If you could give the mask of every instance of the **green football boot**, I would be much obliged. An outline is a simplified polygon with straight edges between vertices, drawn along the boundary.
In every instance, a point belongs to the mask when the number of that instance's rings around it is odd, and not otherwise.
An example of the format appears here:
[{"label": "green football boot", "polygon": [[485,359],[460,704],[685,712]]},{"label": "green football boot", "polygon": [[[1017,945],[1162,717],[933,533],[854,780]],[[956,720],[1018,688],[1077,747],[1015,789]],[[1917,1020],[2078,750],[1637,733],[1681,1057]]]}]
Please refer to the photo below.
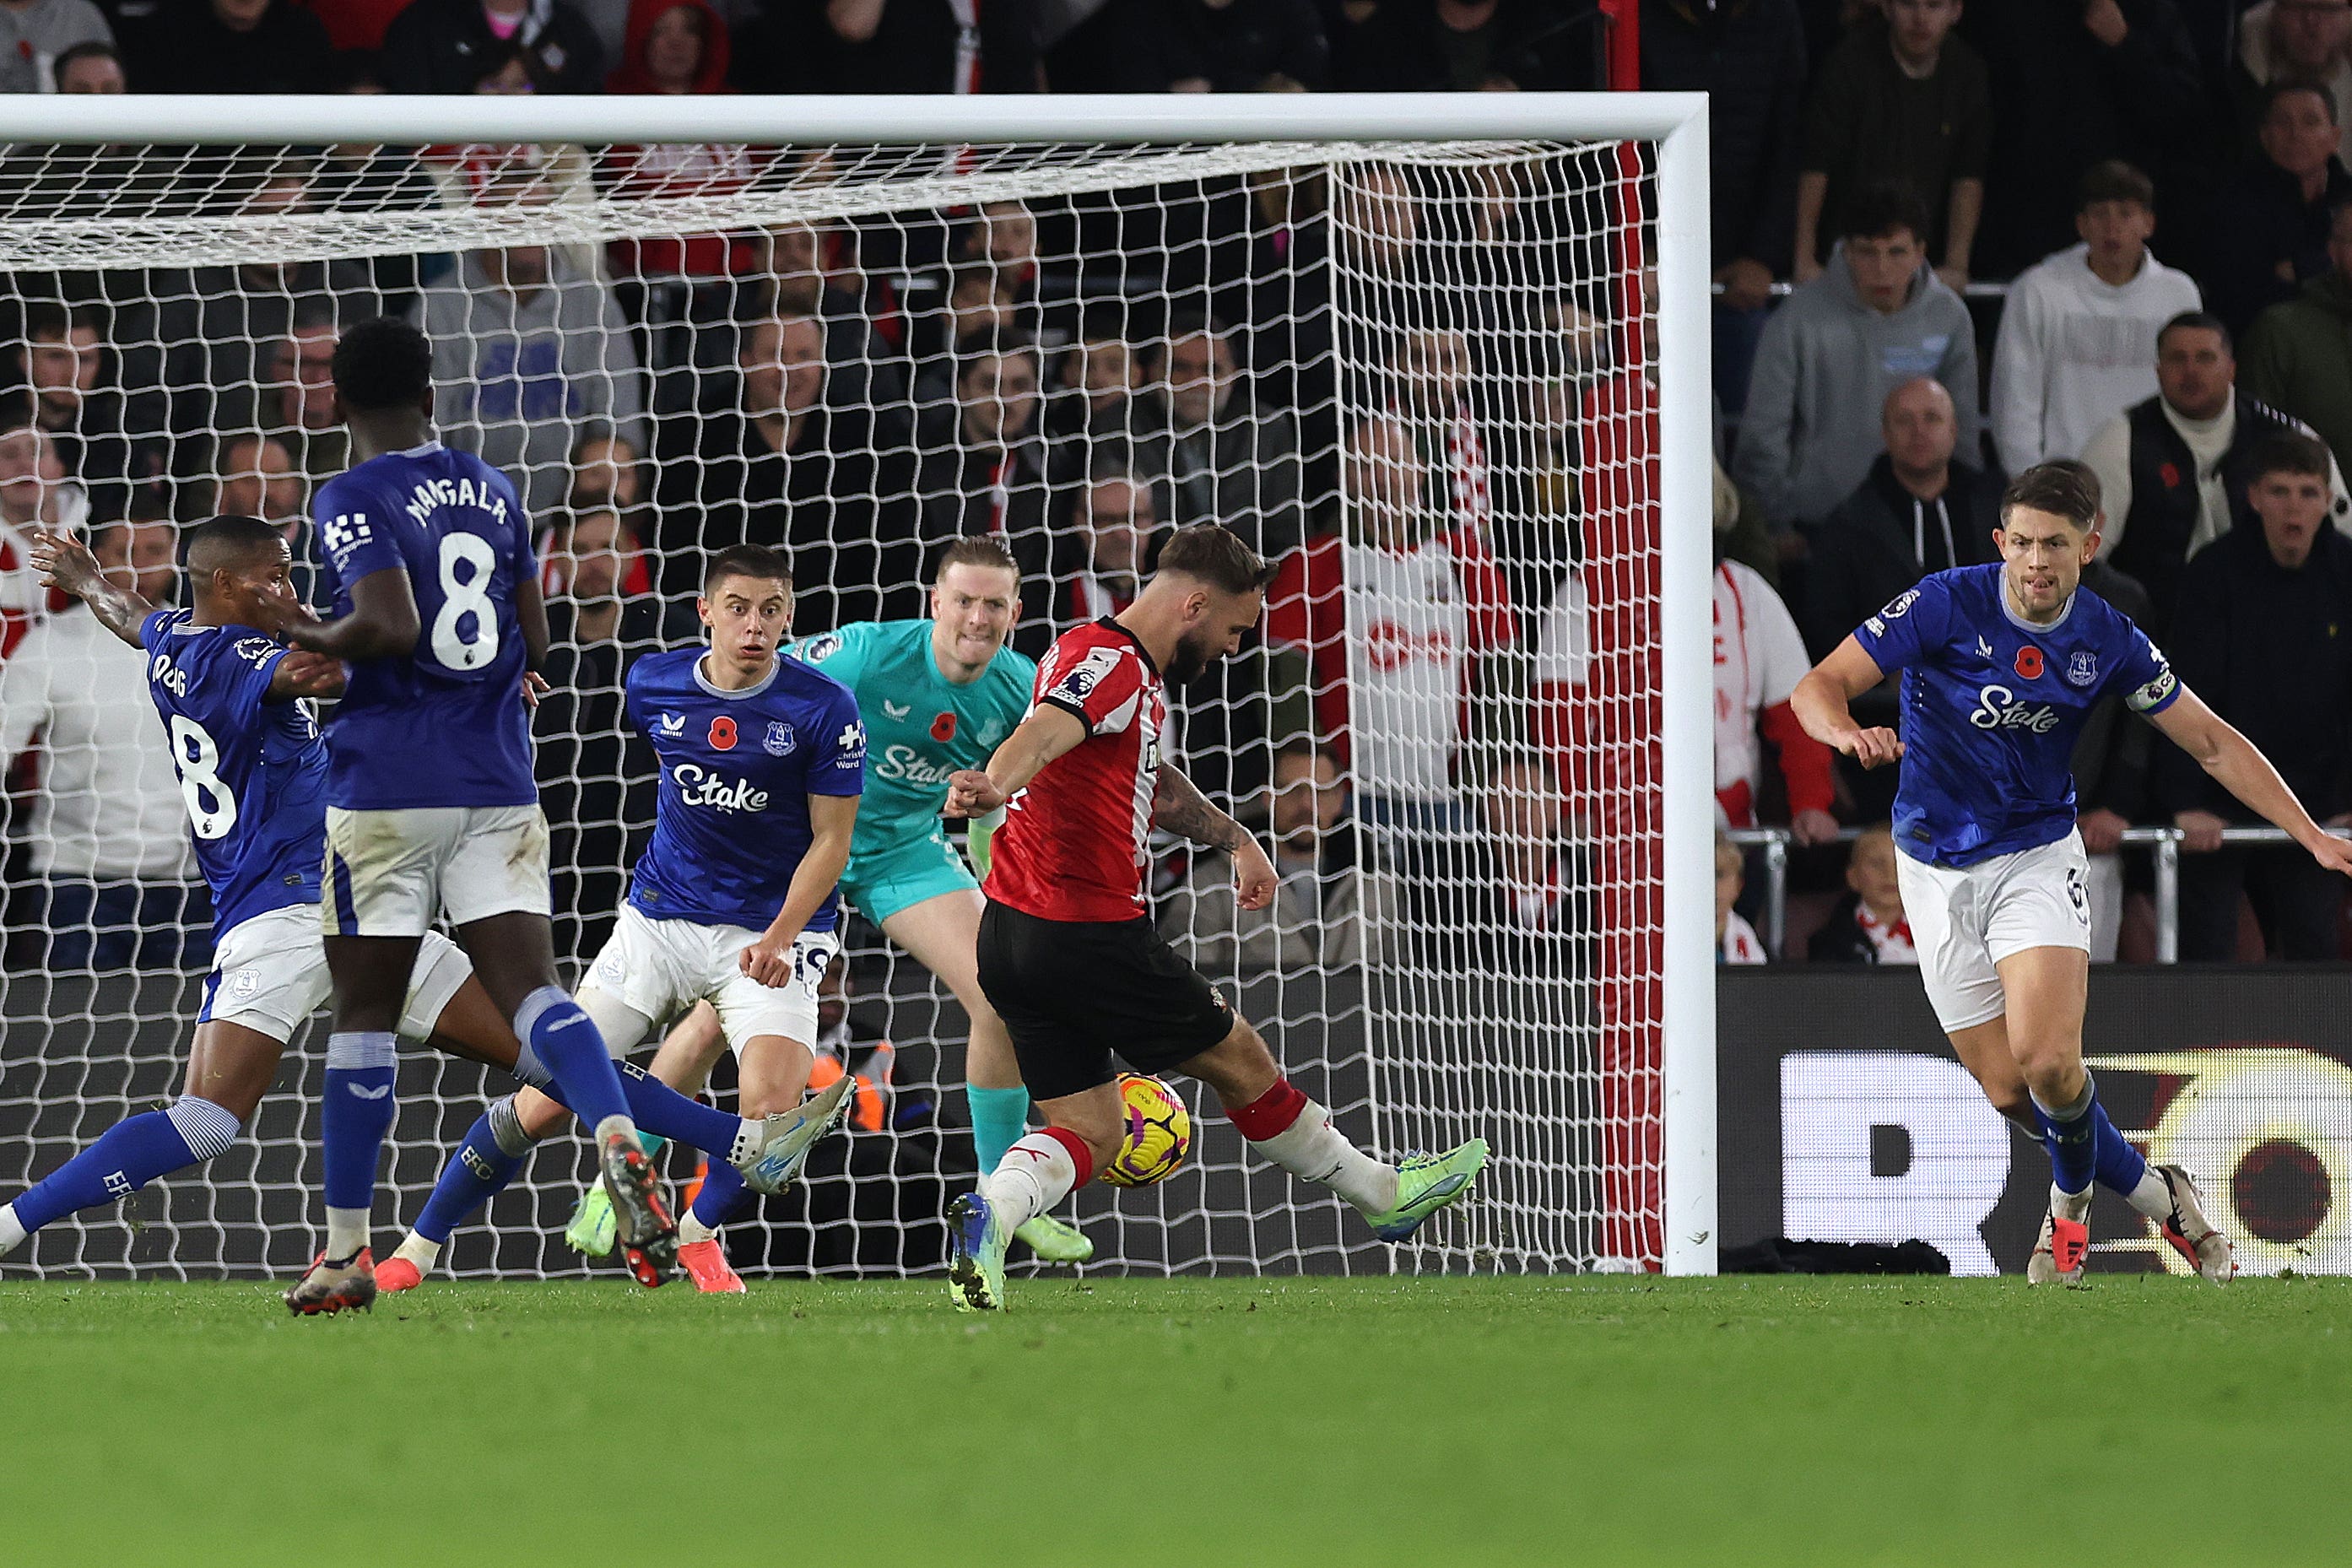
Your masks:
[{"label": "green football boot", "polygon": [[1015,1229],[1013,1237],[1027,1246],[1040,1261],[1058,1265],[1079,1265],[1091,1260],[1096,1250],[1093,1242],[1075,1226],[1040,1214]]},{"label": "green football boot", "polygon": [[574,1249],[589,1257],[603,1258],[610,1256],[617,1241],[617,1222],[609,1195],[603,1182],[590,1184],[579,1201],[564,1232],[565,1242]]},{"label": "green football boot", "polygon": [[1387,1212],[1365,1216],[1380,1240],[1394,1243],[1406,1240],[1433,1215],[1465,1196],[1488,1157],[1489,1147],[1484,1139],[1474,1139],[1443,1155],[1412,1155],[1400,1164],[1397,1205]]},{"label": "green football boot", "polygon": [[949,1279],[952,1301],[959,1311],[984,1311],[1003,1310],[1005,1298],[1004,1265],[1009,1236],[991,1205],[977,1192],[959,1195],[949,1206],[946,1215],[950,1243]]}]

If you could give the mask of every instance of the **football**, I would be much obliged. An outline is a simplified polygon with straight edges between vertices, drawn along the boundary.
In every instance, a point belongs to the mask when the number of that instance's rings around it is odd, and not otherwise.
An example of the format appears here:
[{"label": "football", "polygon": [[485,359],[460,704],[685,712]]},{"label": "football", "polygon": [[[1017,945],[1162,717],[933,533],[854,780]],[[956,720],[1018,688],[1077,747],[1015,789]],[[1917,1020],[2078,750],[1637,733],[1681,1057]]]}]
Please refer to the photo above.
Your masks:
[{"label": "football", "polygon": [[1188,1109],[1171,1086],[1156,1077],[1122,1072],[1118,1084],[1124,1103],[1126,1128],[1120,1149],[1102,1173],[1102,1179],[1116,1186],[1135,1187],[1160,1183],[1181,1167],[1189,1150],[1192,1133]]}]

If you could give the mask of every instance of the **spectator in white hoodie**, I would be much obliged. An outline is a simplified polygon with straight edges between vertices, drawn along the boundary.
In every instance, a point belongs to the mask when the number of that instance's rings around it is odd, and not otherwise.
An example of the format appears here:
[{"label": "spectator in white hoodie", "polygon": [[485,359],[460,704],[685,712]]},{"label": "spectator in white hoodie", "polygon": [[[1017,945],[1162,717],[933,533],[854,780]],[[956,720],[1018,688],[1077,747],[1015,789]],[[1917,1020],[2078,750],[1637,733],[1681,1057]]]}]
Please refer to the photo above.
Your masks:
[{"label": "spectator in white hoodie", "polygon": [[1950,390],[1957,413],[1960,452],[1968,459],[1978,451],[1980,425],[1975,338],[1967,306],[1926,264],[1926,204],[1907,185],[1881,182],[1864,185],[1847,204],[1836,254],[1821,277],[1799,287],[1768,321],[1759,342],[1732,470],[1739,485],[1756,498],[1788,550],[1793,524],[1822,520],[1863,481],[1883,448],[1879,414],[1890,391],[1918,376],[1931,376]]},{"label": "spectator in white hoodie", "polygon": [[[40,622],[0,668],[0,768],[39,742],[40,783],[21,835],[29,845],[31,868],[40,876],[46,949],[31,959],[52,973],[89,968],[204,968],[209,965],[211,910],[190,854],[187,812],[167,741],[148,697],[144,654],[121,642],[79,603]],[[137,521],[101,529],[91,546],[108,576],[154,602],[168,602],[176,581],[175,531],[167,521]]]},{"label": "spectator in white hoodie", "polygon": [[2196,281],[2155,259],[2147,247],[2156,226],[2153,183],[2136,167],[2110,160],[2088,169],[2080,185],[2075,223],[2082,242],[2028,268],[2011,285],[1995,347],[1990,392],[1991,429],[2001,468],[2012,475],[2050,458],[2079,457],[2092,435],[2115,414],[2156,394],[2155,342],[2166,321],[2202,308]]},{"label": "spectator in white hoodie", "polygon": [[20,394],[0,399],[0,659],[5,659],[45,612],[48,597],[29,561],[30,533],[36,529],[79,530],[88,521],[88,507],[79,489],[67,482],[54,440],[37,425],[29,404]]}]

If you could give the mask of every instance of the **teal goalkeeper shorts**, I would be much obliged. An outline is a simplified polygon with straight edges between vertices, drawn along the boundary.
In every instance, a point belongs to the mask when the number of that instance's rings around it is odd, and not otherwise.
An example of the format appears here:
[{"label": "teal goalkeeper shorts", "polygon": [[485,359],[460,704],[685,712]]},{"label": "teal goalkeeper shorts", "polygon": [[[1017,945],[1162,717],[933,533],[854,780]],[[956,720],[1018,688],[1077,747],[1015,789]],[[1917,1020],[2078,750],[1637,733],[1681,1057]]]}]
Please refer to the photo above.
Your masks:
[{"label": "teal goalkeeper shorts", "polygon": [[879,925],[901,910],[946,893],[977,889],[977,882],[942,831],[936,829],[928,834],[910,836],[878,854],[856,853],[838,885],[842,895],[868,920]]}]

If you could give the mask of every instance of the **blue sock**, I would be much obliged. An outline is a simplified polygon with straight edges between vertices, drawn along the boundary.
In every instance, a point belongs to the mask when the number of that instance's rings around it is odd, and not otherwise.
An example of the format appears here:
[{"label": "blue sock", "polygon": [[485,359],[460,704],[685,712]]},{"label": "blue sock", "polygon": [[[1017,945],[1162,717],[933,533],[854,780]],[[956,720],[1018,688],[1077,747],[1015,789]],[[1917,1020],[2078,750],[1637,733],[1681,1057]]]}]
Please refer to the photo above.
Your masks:
[{"label": "blue sock", "polygon": [[327,1208],[364,1211],[372,1207],[383,1143],[395,1120],[395,1037],[392,1032],[335,1033],[329,1037],[321,1125]]},{"label": "blue sock", "polygon": [[2103,1106],[2095,1101],[2091,1110],[2095,1131],[2095,1176],[2099,1184],[2129,1198],[2147,1173],[2148,1165],[2144,1156],[2127,1142],[2110,1120]]},{"label": "blue sock", "polygon": [[523,1047],[515,1074],[538,1087],[561,1086],[562,1100],[592,1131],[610,1118],[629,1116],[628,1105],[615,1068],[594,1022],[558,988],[550,984],[535,991],[523,1001],[513,1020],[515,1032]]},{"label": "blue sock", "polygon": [[1030,1098],[1025,1087],[997,1089],[968,1086],[966,1090],[979,1173],[982,1176],[992,1173],[1009,1148],[1024,1135]]},{"label": "blue sock", "polygon": [[2086,1072],[2084,1086],[2074,1103],[2063,1107],[2052,1107],[2036,1100],[2036,1106],[2051,1126],[2050,1142],[2054,1184],[2060,1192],[2076,1195],[2088,1190],[2095,1180],[2097,1153],[2095,1088]]},{"label": "blue sock", "polygon": [[620,1079],[632,1117],[640,1128],[640,1141],[648,1155],[656,1154],[667,1141],[674,1140],[723,1161],[730,1159],[742,1120],[681,1093],[630,1063],[619,1064]]},{"label": "blue sock", "polygon": [[[454,1229],[507,1187],[524,1164],[525,1152],[512,1152],[502,1146],[494,1121],[495,1106],[476,1121],[448,1160],[414,1226],[417,1234],[435,1244],[446,1244]],[[511,1099],[499,1102],[511,1113]]]},{"label": "blue sock", "polygon": [[[2094,1100],[2091,1111],[2094,1126],[2095,1177],[2096,1184],[2128,1198],[2137,1189],[2148,1168],[2146,1158],[2121,1135],[2100,1103]],[[2057,1156],[2054,1122],[2037,1102],[2032,1109],[2053,1159],[2054,1171]]]},{"label": "blue sock", "polygon": [[[630,1116],[638,1126],[640,1142],[649,1157],[672,1140],[722,1159],[730,1159],[741,1121],[670,1088],[632,1063],[615,1064]],[[558,1085],[548,1084],[541,1090],[570,1110],[571,1104]]]},{"label": "blue sock", "polygon": [[744,1207],[747,1189],[741,1174],[730,1164],[713,1162],[691,1208],[694,1217],[703,1225],[716,1230],[736,1217]]},{"label": "blue sock", "polygon": [[13,1203],[16,1218],[27,1233],[36,1232],[64,1215],[120,1201],[163,1175],[215,1156],[230,1146],[240,1130],[239,1121],[226,1110],[209,1101],[186,1097],[166,1110],[143,1113],[118,1123]]}]

